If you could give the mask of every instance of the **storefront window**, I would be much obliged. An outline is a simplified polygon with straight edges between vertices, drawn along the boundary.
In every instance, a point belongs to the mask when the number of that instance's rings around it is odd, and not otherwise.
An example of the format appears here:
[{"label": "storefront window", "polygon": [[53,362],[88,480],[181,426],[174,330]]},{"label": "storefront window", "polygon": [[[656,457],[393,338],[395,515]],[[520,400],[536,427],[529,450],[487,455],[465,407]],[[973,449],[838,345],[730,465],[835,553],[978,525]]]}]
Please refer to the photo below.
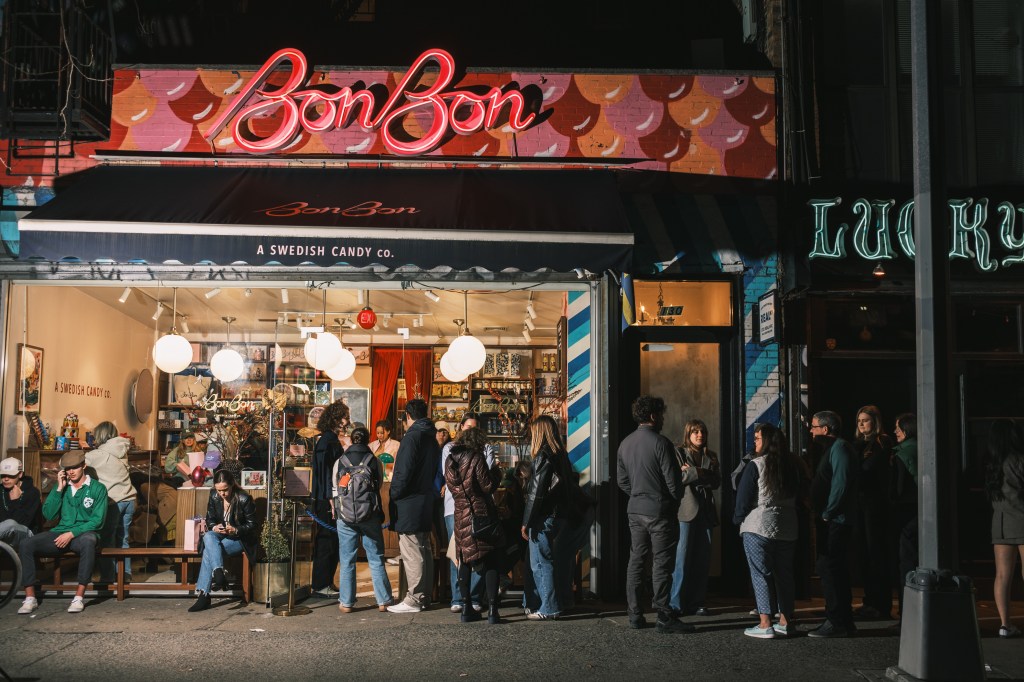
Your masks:
[{"label": "storefront window", "polygon": [[819,300],[812,303],[812,346],[814,350],[843,352],[850,351],[914,351],[916,346],[915,327],[915,312],[912,298],[886,299]]},{"label": "storefront window", "polygon": [[970,301],[957,302],[955,309],[955,351],[960,352],[992,352],[1015,353],[1021,352],[1020,328],[1020,305],[1012,303],[987,303],[981,304]]},{"label": "storefront window", "polygon": [[726,281],[651,282],[637,280],[634,284],[636,324],[640,326],[732,326],[731,283]]}]

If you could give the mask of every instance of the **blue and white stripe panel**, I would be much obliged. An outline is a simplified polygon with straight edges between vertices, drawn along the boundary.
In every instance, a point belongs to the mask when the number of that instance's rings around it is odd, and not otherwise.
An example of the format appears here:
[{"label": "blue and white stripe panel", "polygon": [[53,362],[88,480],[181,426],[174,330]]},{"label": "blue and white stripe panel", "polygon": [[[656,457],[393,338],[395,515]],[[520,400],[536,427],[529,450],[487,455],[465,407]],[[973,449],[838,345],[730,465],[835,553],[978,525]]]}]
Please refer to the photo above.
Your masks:
[{"label": "blue and white stripe panel", "polygon": [[567,448],[570,461],[575,469],[581,474],[581,485],[589,480],[591,460],[591,403],[591,299],[589,291],[568,291],[567,318]]},{"label": "blue and white stripe panel", "polygon": [[749,262],[744,278],[743,305],[745,313],[743,329],[744,337],[744,376],[746,415],[746,438],[745,449],[752,448],[754,425],[763,421],[781,427],[781,391],[779,369],[779,346],[777,342],[762,346],[756,338],[756,313],[759,297],[777,286],[778,254],[772,254],[762,260]]}]

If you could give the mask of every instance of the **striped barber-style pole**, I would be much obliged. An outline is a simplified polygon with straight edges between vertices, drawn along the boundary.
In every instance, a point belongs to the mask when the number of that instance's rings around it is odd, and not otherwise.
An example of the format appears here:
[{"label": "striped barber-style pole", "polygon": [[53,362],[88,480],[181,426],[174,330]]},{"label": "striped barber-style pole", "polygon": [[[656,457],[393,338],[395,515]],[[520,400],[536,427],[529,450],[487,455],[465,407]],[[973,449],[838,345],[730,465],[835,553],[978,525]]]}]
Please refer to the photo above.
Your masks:
[{"label": "striped barber-style pole", "polygon": [[779,343],[771,343],[764,346],[760,345],[756,337],[756,315],[759,297],[777,286],[778,256],[774,254],[758,262],[751,262],[744,276],[743,306],[745,311],[744,324],[744,357],[746,421],[746,448],[752,446],[754,424],[762,422],[780,426],[781,416],[781,399],[779,365]]},{"label": "striped barber-style pole", "polygon": [[569,291],[567,297],[567,411],[567,448],[570,461],[575,469],[581,474],[581,484],[588,481],[591,462],[591,316],[590,292],[585,291]]}]

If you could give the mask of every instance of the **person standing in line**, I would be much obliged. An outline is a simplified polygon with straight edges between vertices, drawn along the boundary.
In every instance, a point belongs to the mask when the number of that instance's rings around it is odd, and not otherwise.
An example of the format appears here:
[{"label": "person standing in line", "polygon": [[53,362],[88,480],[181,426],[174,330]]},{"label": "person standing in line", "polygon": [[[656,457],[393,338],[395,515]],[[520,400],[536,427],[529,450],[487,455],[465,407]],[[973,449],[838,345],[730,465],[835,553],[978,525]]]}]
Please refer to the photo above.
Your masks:
[{"label": "person standing in line", "polygon": [[918,535],[917,512],[918,503],[917,480],[917,422],[915,414],[903,413],[896,418],[894,433],[897,443],[894,448],[891,466],[889,497],[891,507],[890,542],[890,565],[893,570],[893,584],[897,590],[900,621],[903,611],[904,588],[907,573],[916,569],[918,558]]},{"label": "person standing in line", "polygon": [[893,440],[885,432],[880,410],[872,404],[858,409],[854,445],[860,455],[859,518],[858,549],[864,585],[863,604],[853,612],[856,617],[867,619],[891,619],[892,591],[889,551],[889,509],[888,498]]},{"label": "person standing in line", "polygon": [[713,493],[722,484],[718,455],[707,448],[708,432],[706,424],[697,418],[687,422],[684,429],[683,443],[678,447],[680,466],[688,465],[681,478],[685,489],[678,515],[680,534],[670,596],[670,606],[681,615],[710,615],[704,605],[710,568],[713,529],[718,523]]},{"label": "person standing in line", "polygon": [[994,586],[994,597],[1000,619],[999,638],[1021,637],[1021,630],[1012,624],[1010,617],[1012,584],[1018,558],[1024,561],[1024,440],[1019,426],[1007,419],[997,419],[991,425],[989,435],[989,462],[986,468],[986,490],[993,509],[991,529],[996,571]]},{"label": "person standing in line", "polygon": [[349,406],[340,400],[329,404],[316,423],[320,434],[314,448],[312,490],[313,510],[319,520],[330,527],[317,523],[312,567],[311,584],[313,596],[324,598],[338,598],[340,592],[331,585],[339,565],[339,537],[333,510],[333,496],[334,482],[331,478],[337,462],[343,452],[343,445],[340,437],[348,427],[350,416]]},{"label": "person standing in line", "polygon": [[68,609],[69,614],[84,611],[84,592],[92,577],[99,532],[104,526],[107,509],[107,489],[102,483],[91,478],[85,471],[85,453],[79,449],[65,453],[60,460],[56,488],[50,491],[43,505],[42,514],[46,520],[59,520],[52,529],[38,533],[22,541],[19,548],[19,556],[23,567],[22,584],[26,596],[17,614],[31,614],[39,607],[35,594],[36,571],[35,562],[37,555],[56,556],[70,551],[79,555],[76,592]]},{"label": "person standing in line", "polygon": [[647,626],[640,600],[647,557],[652,555],[653,606],[657,613],[656,629],[660,634],[692,632],[695,627],[679,620],[669,603],[671,580],[679,537],[678,508],[684,492],[682,476],[691,466],[685,463],[681,471],[673,444],[660,433],[664,423],[665,403],[661,398],[642,394],[632,403],[632,417],[639,427],[621,442],[618,449],[617,485],[629,498],[627,513],[631,539],[631,545],[626,578],[627,610],[631,628],[638,629]]},{"label": "person standing in line", "polygon": [[[790,452],[784,432],[769,424],[757,424],[754,429],[755,457],[744,472],[740,483],[733,520],[739,526],[754,588],[760,624],[744,630],[746,636],[765,639],[788,636],[792,632],[795,588],[793,557],[798,533],[797,500],[805,480],[802,461]],[[780,621],[773,626],[771,618],[777,604]]]},{"label": "person standing in line", "polygon": [[398,533],[401,557],[409,588],[403,600],[388,607],[388,611],[394,613],[417,613],[430,605],[434,568],[430,537],[433,527],[434,502],[437,497],[436,480],[438,475],[441,455],[436,436],[436,429],[428,416],[428,407],[423,399],[415,398],[406,402],[405,421],[406,432],[400,444],[390,489],[390,519],[393,529]]},{"label": "person standing in line", "polygon": [[24,476],[22,461],[14,457],[9,457],[0,461],[0,534],[0,540],[17,550],[21,541],[32,536],[40,528],[40,492],[33,484],[32,477]]},{"label": "person standing in line", "polygon": [[[380,461],[365,444],[369,439],[369,431],[363,427],[356,427],[350,435],[352,443],[341,458],[335,462],[332,472],[332,511],[335,518],[339,541],[340,574],[339,581],[339,612],[351,614],[356,602],[356,562],[360,537],[366,556],[378,610],[384,612],[392,602],[392,589],[384,562],[383,509],[379,491],[383,478],[383,467]],[[368,519],[357,523],[349,523],[342,519],[338,489],[339,471],[341,467],[357,466],[364,461],[372,473],[375,486],[373,494],[378,512]]]},{"label": "person standing in line", "polygon": [[379,458],[385,453],[389,454],[393,458],[397,454],[400,442],[390,437],[393,430],[391,423],[386,420],[378,420],[375,425],[375,430],[376,440],[372,441],[368,444],[369,449]]},{"label": "person standing in line", "polygon": [[842,426],[841,418],[834,411],[823,411],[813,414],[810,427],[812,438],[823,453],[812,483],[812,505],[816,514],[817,566],[825,599],[826,620],[817,628],[809,632],[808,636],[816,638],[848,637],[856,633],[852,612],[852,597],[850,579],[849,548],[857,510],[858,475],[861,469],[856,451],[851,444],[838,436]]},{"label": "person standing in line", "polygon": [[[108,489],[108,508],[101,538],[103,547],[127,548],[129,544],[129,532],[136,505],[136,491],[130,480],[127,458],[130,442],[128,438],[119,436],[116,426],[111,421],[105,421],[96,426],[94,433],[96,448],[85,454],[86,465],[94,471],[99,481]],[[104,558],[99,561],[100,582],[109,584],[116,581],[116,561],[112,558]],[[125,582],[131,582],[131,560],[125,559]]]},{"label": "person standing in line", "polygon": [[531,452],[533,471],[526,488],[521,535],[529,544],[529,558],[538,605],[537,609],[527,614],[529,620],[557,619],[561,614],[562,605],[557,596],[564,593],[563,581],[571,579],[565,573],[558,544],[569,514],[568,497],[567,493],[571,466],[566,452],[558,433],[558,424],[549,415],[539,415],[531,421]]},{"label": "person standing in line", "polygon": [[[440,470],[444,476],[447,459],[453,448],[463,436],[467,429],[478,428],[478,419],[476,413],[466,413],[461,421],[456,440],[448,443],[442,448],[440,463]],[[446,484],[443,491],[443,510],[446,533],[445,540],[445,547],[450,541],[454,531],[455,509],[455,502]],[[452,613],[463,613],[462,593],[458,588],[458,569],[454,561],[449,560],[450,567],[451,609]],[[472,600],[472,608],[478,611],[482,611],[483,592],[484,588],[478,573],[472,572],[470,578],[470,593]],[[488,470],[494,466],[495,460],[494,446],[487,441],[484,446],[484,456]]]}]

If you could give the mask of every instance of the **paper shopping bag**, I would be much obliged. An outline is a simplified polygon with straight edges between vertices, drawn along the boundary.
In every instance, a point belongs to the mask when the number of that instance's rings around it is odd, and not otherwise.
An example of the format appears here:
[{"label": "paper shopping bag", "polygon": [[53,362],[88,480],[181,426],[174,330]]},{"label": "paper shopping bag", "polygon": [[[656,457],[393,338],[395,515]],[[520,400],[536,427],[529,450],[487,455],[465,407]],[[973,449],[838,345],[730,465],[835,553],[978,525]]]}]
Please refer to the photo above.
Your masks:
[{"label": "paper shopping bag", "polygon": [[196,551],[198,547],[200,536],[205,530],[205,519],[202,517],[195,517],[184,522],[183,541],[183,548],[187,550]]}]

